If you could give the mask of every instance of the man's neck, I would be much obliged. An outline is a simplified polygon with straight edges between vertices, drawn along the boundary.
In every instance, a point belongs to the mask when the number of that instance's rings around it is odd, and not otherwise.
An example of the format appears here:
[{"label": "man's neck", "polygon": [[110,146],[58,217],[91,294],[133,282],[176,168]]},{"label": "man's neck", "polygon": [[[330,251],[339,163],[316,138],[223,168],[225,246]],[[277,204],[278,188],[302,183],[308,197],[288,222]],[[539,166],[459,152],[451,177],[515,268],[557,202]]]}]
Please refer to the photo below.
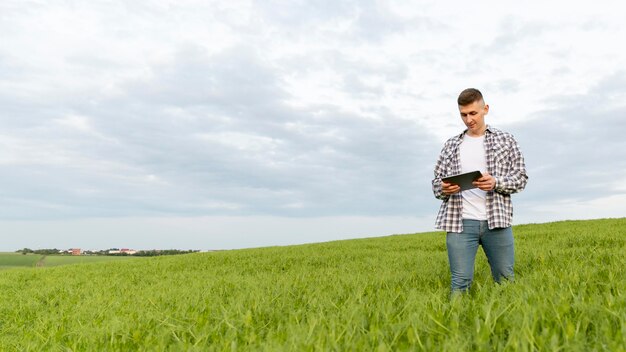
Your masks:
[{"label": "man's neck", "polygon": [[487,127],[486,125],[482,128],[476,133],[474,133],[470,130],[468,128],[467,132],[467,135],[471,137],[479,137],[484,136],[486,132]]}]

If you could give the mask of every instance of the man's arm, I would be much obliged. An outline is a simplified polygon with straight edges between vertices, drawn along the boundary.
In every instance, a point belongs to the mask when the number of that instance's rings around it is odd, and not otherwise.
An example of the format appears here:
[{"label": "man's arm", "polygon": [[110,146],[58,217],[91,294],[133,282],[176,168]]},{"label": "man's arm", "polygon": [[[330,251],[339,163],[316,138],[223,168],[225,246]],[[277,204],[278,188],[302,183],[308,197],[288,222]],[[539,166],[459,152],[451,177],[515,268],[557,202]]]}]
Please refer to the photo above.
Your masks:
[{"label": "man's arm", "polygon": [[506,174],[495,177],[495,191],[502,194],[511,194],[519,192],[523,190],[527,183],[528,177],[526,173],[525,164],[523,156],[516,141],[511,136],[511,140],[510,167]]},{"label": "man's arm", "polygon": [[448,200],[449,196],[455,193],[460,192],[460,186],[442,181],[442,177],[443,177],[449,174],[445,161],[446,150],[449,146],[449,141],[443,148],[441,152],[437,162],[435,166],[434,174],[434,178],[432,181],[432,186],[433,192],[436,198],[444,201]]},{"label": "man's arm", "polygon": [[432,188],[435,198],[442,200],[446,200],[450,197],[443,193],[442,185],[442,181],[441,179],[444,172],[444,157],[445,145],[444,148],[441,152],[435,166],[434,173],[434,178],[432,181]]}]

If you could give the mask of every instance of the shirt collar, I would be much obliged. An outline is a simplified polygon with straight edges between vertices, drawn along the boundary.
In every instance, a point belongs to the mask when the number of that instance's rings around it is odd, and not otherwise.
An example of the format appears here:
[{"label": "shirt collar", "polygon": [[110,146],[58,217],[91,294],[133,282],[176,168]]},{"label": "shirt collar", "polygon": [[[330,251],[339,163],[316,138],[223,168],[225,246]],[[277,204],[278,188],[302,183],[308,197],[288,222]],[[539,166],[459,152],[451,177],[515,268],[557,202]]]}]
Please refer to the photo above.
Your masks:
[{"label": "shirt collar", "polygon": [[[492,128],[489,124],[487,124],[485,134],[488,132],[491,133],[493,133]],[[466,129],[458,136],[461,140],[464,137],[468,130],[469,129]]]}]

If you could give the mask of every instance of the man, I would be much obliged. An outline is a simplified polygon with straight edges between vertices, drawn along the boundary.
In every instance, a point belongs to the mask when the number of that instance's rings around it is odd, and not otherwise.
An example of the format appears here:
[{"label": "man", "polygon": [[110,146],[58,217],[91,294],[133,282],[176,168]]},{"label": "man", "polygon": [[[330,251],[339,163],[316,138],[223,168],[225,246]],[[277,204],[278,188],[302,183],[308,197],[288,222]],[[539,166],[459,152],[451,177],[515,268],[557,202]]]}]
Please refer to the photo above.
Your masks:
[{"label": "man", "polygon": [[[446,242],[451,275],[451,285],[452,293],[468,291],[473,279],[475,258],[478,246],[482,246],[488,260],[493,278],[498,283],[504,279],[514,280],[514,241],[511,227],[513,213],[511,199],[511,195],[524,189],[528,180],[523,157],[517,143],[512,135],[485,124],[484,120],[489,111],[489,107],[485,102],[480,91],[472,87],[461,92],[457,101],[461,118],[467,128],[464,132],[451,138],[445,143],[435,167],[432,185],[435,197],[443,201],[436,219],[436,227],[447,232]],[[473,182],[474,189],[462,191],[458,185],[441,181],[444,177],[476,170],[480,170],[483,176]]]}]

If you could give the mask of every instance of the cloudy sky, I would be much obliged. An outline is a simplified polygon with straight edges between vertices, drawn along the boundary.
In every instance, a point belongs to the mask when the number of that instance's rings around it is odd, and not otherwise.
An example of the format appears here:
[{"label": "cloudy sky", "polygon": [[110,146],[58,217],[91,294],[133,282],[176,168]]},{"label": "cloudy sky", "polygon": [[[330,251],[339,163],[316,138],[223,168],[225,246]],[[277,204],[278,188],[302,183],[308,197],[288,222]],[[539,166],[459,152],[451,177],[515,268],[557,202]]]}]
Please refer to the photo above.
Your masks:
[{"label": "cloudy sky", "polygon": [[439,203],[430,190],[433,167],[444,140],[463,129],[456,105],[457,94],[466,87],[480,88],[491,108],[487,123],[515,134],[525,156],[530,179],[526,190],[514,197],[515,223],[626,216],[626,50],[623,45],[626,27],[616,1],[575,2],[561,1],[502,2],[498,1],[268,1],[75,1],[67,0],[23,1],[1,0],[0,13],[0,251],[22,248],[165,248],[224,249],[304,243],[432,230]]}]

